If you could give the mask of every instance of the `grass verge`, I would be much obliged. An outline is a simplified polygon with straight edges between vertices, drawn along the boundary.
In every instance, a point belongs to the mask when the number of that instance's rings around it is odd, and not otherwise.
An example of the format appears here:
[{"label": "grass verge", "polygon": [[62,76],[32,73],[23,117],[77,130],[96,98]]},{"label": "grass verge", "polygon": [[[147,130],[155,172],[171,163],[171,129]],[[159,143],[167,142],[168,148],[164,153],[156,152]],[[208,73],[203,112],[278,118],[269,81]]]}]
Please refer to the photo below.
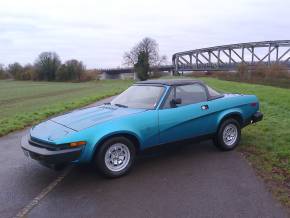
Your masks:
[{"label": "grass verge", "polygon": [[249,126],[244,129],[240,150],[255,168],[257,173],[263,178],[268,186],[274,194],[289,210],[290,208],[290,128],[290,93],[289,89],[286,89],[260,85],[242,83],[225,81],[211,78],[201,78],[209,85],[217,89],[225,92],[236,93],[253,94],[257,95],[260,101],[261,110],[264,114],[264,120],[254,125]]},{"label": "grass verge", "polygon": [[81,83],[71,83],[49,82],[40,82],[14,81],[0,80],[0,137],[8,133],[36,123],[52,115],[71,110],[91,103],[106,97],[115,95],[121,92],[133,83],[129,80],[112,80]]}]

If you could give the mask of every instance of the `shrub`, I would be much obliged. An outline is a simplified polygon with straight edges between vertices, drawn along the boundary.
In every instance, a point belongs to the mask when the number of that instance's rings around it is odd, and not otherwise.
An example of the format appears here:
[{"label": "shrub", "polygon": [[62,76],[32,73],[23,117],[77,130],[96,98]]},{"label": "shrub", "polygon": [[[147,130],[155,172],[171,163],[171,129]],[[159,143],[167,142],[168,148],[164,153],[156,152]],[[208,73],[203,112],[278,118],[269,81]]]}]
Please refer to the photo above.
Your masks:
[{"label": "shrub", "polygon": [[22,74],[24,69],[23,69],[22,65],[17,62],[16,62],[12,64],[10,64],[9,63],[8,68],[7,70],[10,75],[15,79],[17,80],[21,80],[21,74]]},{"label": "shrub", "polygon": [[9,65],[7,70],[10,75],[16,80],[39,80],[38,75],[35,70],[34,66],[30,64],[25,65],[24,67],[18,63],[16,62],[14,63]]},{"label": "shrub", "polygon": [[54,52],[42,52],[38,57],[35,63],[36,73],[37,71],[38,76],[37,76],[39,80],[44,80],[51,81],[55,80],[55,76],[57,71],[61,64],[61,62],[59,56]]},{"label": "shrub", "polygon": [[3,65],[1,63],[0,66],[0,79],[6,79],[7,77],[7,75]]},{"label": "shrub", "polygon": [[260,64],[250,68],[246,65],[240,65],[238,68],[238,74],[240,79],[243,80],[252,80],[261,79],[265,80],[280,79],[285,79],[290,78],[290,77],[287,66],[285,66],[278,64],[273,64],[269,66],[265,64]]},{"label": "shrub", "polygon": [[75,60],[74,59],[72,60],[66,61],[64,65],[63,63],[58,69],[56,73],[56,80],[59,81],[81,81],[84,73],[85,71],[85,67],[81,61]]},{"label": "shrub", "polygon": [[241,81],[253,83],[263,84],[276,86],[290,88],[290,75],[287,66],[279,64],[273,64],[270,66],[263,64],[259,64],[261,65],[251,66],[241,66],[241,64],[238,68],[237,74],[230,72],[215,72],[215,74],[213,74],[213,77],[218,77],[218,78],[226,80]]},{"label": "shrub", "polygon": [[59,81],[65,81],[70,79],[69,77],[69,73],[67,68],[65,64],[62,64],[58,69],[56,73],[56,80]]},{"label": "shrub", "polygon": [[86,70],[81,76],[81,81],[85,81],[96,80],[100,80],[100,77],[101,73],[97,70]]},{"label": "shrub", "polygon": [[136,71],[138,78],[142,81],[147,80],[149,77],[149,68],[150,70],[149,61],[149,57],[147,53],[142,51],[138,56],[138,61],[134,66],[134,70]]},{"label": "shrub", "polygon": [[269,70],[268,66],[264,64],[259,64],[261,65],[258,65],[254,67],[253,67],[252,71],[253,77],[262,79],[266,78],[267,72]]},{"label": "shrub", "polygon": [[238,64],[238,69],[237,73],[239,77],[241,80],[249,78],[251,75],[249,75],[248,71],[249,73],[249,70],[248,65],[244,64],[240,64],[239,66]]},{"label": "shrub", "polygon": [[271,67],[266,71],[265,78],[270,79],[277,78],[281,79],[285,79],[290,78],[290,77],[287,66],[282,65],[278,64],[274,64],[270,66]]},{"label": "shrub", "polygon": [[74,59],[66,61],[65,65],[67,69],[68,72],[69,80],[77,81],[81,81],[82,74],[84,73],[85,69],[85,67],[82,62]]},{"label": "shrub", "polygon": [[167,76],[169,74],[167,73],[156,70],[154,70],[150,76],[150,78],[159,78],[165,76]]},{"label": "shrub", "polygon": [[39,80],[38,75],[34,66],[30,64],[28,64],[24,66],[23,73],[23,77],[22,75],[23,80]]}]

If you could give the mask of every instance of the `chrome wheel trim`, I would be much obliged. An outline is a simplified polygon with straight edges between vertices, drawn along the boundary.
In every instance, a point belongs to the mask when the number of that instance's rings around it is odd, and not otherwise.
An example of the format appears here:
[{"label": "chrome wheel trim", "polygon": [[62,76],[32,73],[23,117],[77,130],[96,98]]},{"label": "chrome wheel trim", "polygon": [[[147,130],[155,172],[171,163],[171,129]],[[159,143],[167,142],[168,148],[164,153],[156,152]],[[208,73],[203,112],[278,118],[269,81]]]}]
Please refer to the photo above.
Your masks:
[{"label": "chrome wheel trim", "polygon": [[223,133],[223,140],[226,146],[227,145],[229,147],[233,146],[236,142],[238,137],[238,131],[237,126],[231,123],[229,124],[224,128]]},{"label": "chrome wheel trim", "polygon": [[105,154],[105,164],[108,169],[114,172],[118,172],[126,168],[130,160],[130,151],[127,145],[120,143],[117,143],[110,145]]}]

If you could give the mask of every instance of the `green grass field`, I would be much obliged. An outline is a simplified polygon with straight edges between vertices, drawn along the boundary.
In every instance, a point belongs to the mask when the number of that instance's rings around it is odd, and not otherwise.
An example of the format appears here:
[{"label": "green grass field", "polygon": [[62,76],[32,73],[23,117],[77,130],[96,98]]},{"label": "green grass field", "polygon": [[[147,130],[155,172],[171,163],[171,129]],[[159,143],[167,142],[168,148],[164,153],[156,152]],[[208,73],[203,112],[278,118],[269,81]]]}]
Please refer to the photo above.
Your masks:
[{"label": "green grass field", "polygon": [[79,83],[42,82],[10,81],[0,80],[0,136],[4,135],[12,131],[23,128],[46,118],[52,115],[86,105],[100,99],[119,93],[128,87],[133,81],[124,80],[120,81],[112,80],[95,82]]},{"label": "green grass field", "polygon": [[209,78],[201,78],[207,83],[218,90],[226,92],[236,93],[253,94],[257,95],[260,101],[261,110],[264,114],[264,118],[262,122],[244,128],[240,150],[244,153],[257,170],[257,172],[271,185],[274,181],[275,188],[272,189],[275,195],[290,208],[290,126],[290,89],[286,89],[260,85],[242,83],[225,81]]}]

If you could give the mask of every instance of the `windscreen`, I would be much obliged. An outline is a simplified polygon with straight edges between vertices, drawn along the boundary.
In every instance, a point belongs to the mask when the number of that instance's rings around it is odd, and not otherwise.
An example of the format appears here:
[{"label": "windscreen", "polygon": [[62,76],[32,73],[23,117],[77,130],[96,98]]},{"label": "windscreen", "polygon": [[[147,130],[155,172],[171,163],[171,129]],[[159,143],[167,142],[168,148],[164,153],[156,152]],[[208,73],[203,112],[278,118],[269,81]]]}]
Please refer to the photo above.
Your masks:
[{"label": "windscreen", "polygon": [[114,99],[111,103],[113,105],[124,107],[142,109],[154,109],[157,105],[161,96],[162,95],[164,91],[164,87],[160,86],[138,85],[133,85]]},{"label": "windscreen", "polygon": [[207,86],[209,94],[211,97],[216,97],[221,96],[221,93],[220,93],[212,88],[208,86]]}]

